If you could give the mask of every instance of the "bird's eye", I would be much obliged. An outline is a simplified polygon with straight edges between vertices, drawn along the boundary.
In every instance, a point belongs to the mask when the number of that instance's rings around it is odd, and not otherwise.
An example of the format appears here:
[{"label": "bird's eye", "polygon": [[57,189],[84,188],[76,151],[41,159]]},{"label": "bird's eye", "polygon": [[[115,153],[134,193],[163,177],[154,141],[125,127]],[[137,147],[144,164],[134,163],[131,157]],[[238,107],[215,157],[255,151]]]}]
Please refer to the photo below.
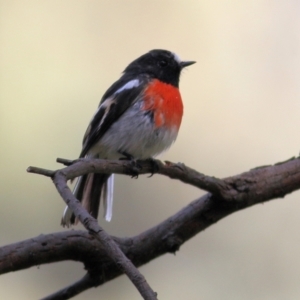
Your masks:
[{"label": "bird's eye", "polygon": [[166,67],[168,64],[169,63],[165,60],[160,60],[158,63],[160,67]]}]

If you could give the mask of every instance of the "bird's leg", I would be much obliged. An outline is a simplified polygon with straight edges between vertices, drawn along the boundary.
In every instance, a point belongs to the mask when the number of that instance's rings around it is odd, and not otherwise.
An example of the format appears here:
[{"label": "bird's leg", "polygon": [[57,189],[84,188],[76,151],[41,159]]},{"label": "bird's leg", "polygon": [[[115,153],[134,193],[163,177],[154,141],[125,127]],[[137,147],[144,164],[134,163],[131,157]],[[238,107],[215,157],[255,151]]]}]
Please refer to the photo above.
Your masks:
[{"label": "bird's leg", "polygon": [[128,160],[132,161],[135,160],[133,156],[130,154],[124,151],[119,151],[119,154],[123,155],[124,157],[119,158],[119,160]]},{"label": "bird's leg", "polygon": [[130,167],[129,173],[132,177],[133,178],[138,178],[139,172],[140,168],[141,170],[141,165],[139,165],[137,161],[133,156],[128,153],[124,151],[120,151],[118,152],[124,156],[124,157],[119,158],[119,160],[129,160],[131,164],[131,169]]}]

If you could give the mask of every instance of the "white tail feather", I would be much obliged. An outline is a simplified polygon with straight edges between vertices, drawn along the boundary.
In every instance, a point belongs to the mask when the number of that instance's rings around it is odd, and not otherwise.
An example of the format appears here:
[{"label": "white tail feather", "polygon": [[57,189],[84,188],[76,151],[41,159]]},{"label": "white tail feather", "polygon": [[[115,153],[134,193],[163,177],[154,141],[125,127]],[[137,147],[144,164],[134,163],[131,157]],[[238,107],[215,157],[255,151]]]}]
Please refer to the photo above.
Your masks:
[{"label": "white tail feather", "polygon": [[103,202],[104,212],[105,221],[110,222],[112,217],[113,201],[114,180],[114,174],[112,174],[108,179],[106,184],[103,190],[103,192],[101,196]]},{"label": "white tail feather", "polygon": [[[113,201],[114,180],[114,175],[112,174],[104,185],[103,188],[101,195],[101,201],[103,201],[104,213],[105,221],[110,222],[112,217]],[[64,227],[65,226],[69,227],[70,225],[71,218],[73,213],[71,209],[67,206],[64,210],[62,219],[61,223]],[[80,182],[82,177],[79,177],[76,183],[74,188],[73,193],[76,194]]]},{"label": "white tail feather", "polygon": [[66,226],[69,227],[70,225],[70,223],[71,217],[73,213],[69,207],[67,206],[66,206],[63,213],[62,220],[61,222],[62,226]]}]

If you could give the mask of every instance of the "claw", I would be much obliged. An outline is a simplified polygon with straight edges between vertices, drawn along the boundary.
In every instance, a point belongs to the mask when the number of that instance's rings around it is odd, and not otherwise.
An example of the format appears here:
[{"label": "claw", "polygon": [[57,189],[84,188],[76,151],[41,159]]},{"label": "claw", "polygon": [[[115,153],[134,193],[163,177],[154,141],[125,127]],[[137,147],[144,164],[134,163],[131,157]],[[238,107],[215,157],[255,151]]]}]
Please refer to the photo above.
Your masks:
[{"label": "claw", "polygon": [[130,154],[124,151],[120,152],[122,151],[119,151],[120,154],[124,155],[124,157],[122,157],[118,160],[132,160],[130,161],[134,160],[134,157]]},{"label": "claw", "polygon": [[139,175],[139,172],[141,168],[141,166],[138,162],[137,160],[133,159],[132,159],[130,163],[131,166],[130,167],[131,178],[133,178],[137,179]]},{"label": "claw", "polygon": [[148,160],[150,164],[152,169],[151,174],[147,177],[149,178],[153,176],[153,175],[159,171],[159,165],[156,161],[156,160],[152,158],[148,158],[150,159],[146,159]]},{"label": "claw", "polygon": [[118,160],[129,160],[130,162],[130,167],[128,171],[128,172],[131,176],[131,178],[135,178],[137,179],[139,175],[139,172],[141,168],[141,166],[138,162],[133,156],[126,152],[121,152],[119,153],[125,156],[123,157],[122,157]]}]

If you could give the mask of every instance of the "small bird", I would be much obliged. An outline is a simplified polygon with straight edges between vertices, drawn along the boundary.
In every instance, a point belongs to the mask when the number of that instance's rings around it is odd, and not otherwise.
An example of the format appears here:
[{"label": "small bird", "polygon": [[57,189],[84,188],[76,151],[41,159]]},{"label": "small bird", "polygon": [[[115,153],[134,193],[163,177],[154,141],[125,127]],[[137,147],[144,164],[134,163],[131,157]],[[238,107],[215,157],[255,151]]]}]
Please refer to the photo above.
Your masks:
[{"label": "small bird", "polygon": [[[183,104],[178,87],[180,74],[183,68],[195,63],[195,61],[182,61],[175,53],[165,50],[155,49],[139,57],[127,66],[119,80],[112,84],[102,97],[98,108],[91,120],[84,136],[82,150],[79,157],[109,159],[117,159],[121,158],[132,159],[146,159],[154,157],[170,147],[177,137],[183,114]],[[113,174],[102,174],[92,173],[78,177],[73,194],[93,217],[97,219],[100,201],[103,201],[106,221],[110,221],[112,216],[113,192]],[[67,206],[64,211],[61,223],[64,226],[69,226],[77,222],[72,211]]]}]

